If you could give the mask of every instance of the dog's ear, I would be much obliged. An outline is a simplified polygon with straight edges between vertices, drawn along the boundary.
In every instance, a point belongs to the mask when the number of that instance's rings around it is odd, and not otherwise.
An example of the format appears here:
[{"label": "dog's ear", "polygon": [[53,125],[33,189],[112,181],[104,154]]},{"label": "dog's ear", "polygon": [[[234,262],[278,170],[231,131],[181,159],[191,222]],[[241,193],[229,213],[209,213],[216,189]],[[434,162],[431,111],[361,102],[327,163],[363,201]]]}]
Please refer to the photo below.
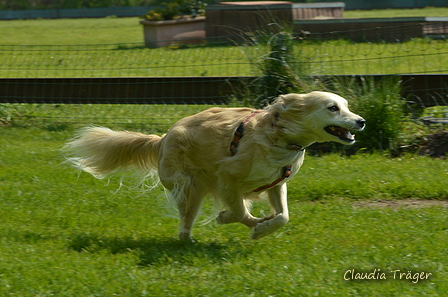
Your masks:
[{"label": "dog's ear", "polygon": [[301,101],[303,96],[299,94],[285,94],[287,95],[282,95],[278,96],[276,100],[273,103],[273,105],[277,105],[277,104],[281,106],[283,110],[285,110],[298,103]]},{"label": "dog's ear", "polygon": [[271,113],[273,117],[272,120],[275,124],[278,122],[280,126],[281,124],[277,121],[287,120],[291,121],[302,117],[300,116],[304,111],[304,104],[303,102],[304,98],[304,94],[298,94],[290,93],[292,94],[281,95],[276,98],[273,103],[264,109]]}]

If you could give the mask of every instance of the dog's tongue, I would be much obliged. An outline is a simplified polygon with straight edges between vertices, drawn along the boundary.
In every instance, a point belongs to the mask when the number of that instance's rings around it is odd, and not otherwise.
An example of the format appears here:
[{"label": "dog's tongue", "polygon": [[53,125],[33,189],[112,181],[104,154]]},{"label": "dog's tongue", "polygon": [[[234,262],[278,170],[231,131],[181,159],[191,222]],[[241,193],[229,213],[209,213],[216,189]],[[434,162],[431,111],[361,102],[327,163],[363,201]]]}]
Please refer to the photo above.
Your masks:
[{"label": "dog's tongue", "polygon": [[348,130],[338,126],[329,126],[325,128],[326,131],[331,134],[336,136],[342,140],[349,141],[354,141],[355,139],[355,135],[353,134]]},{"label": "dog's tongue", "polygon": [[353,134],[348,130],[346,132],[346,138],[349,140],[353,140],[351,141],[355,140],[355,135]]},{"label": "dog's tongue", "polygon": [[345,138],[346,140],[353,141],[355,140],[355,135],[350,132],[349,130],[342,128],[338,127],[338,132],[339,138],[343,139]]}]

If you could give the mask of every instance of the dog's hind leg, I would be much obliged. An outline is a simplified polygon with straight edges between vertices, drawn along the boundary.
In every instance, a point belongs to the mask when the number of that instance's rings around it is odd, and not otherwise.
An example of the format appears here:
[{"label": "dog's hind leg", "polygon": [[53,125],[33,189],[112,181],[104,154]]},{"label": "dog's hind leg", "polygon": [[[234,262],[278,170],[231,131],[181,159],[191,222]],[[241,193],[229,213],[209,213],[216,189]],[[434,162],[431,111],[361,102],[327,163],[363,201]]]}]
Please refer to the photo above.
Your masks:
[{"label": "dog's hind leg", "polygon": [[273,233],[277,230],[285,225],[289,220],[289,214],[287,202],[287,188],[286,183],[272,188],[267,191],[269,199],[271,206],[275,212],[273,218],[264,221],[257,224],[251,234],[251,239],[258,239]]},{"label": "dog's hind leg", "polygon": [[182,240],[191,240],[191,236],[192,228],[194,224],[196,218],[201,207],[204,196],[190,188],[191,189],[186,189],[185,199],[179,201],[177,205],[180,217],[181,222],[179,234],[179,238]]},{"label": "dog's hind leg", "polygon": [[191,234],[194,223],[202,204],[206,191],[199,183],[195,182],[194,178],[179,173],[175,175],[175,179],[173,183],[173,187],[170,193],[170,200],[174,202],[178,210],[180,219],[181,221],[179,233],[179,238],[182,240],[191,240]]}]

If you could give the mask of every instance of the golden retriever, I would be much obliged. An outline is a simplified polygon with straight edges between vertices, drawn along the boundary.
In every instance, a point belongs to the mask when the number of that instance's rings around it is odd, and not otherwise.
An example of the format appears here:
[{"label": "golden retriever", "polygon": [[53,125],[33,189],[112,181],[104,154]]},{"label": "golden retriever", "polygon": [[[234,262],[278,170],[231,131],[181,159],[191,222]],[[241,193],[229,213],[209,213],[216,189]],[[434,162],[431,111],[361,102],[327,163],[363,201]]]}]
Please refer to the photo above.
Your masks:
[{"label": "golden retriever", "polygon": [[[83,129],[78,136],[65,146],[71,152],[68,160],[81,169],[99,178],[133,169],[144,175],[158,174],[160,181],[169,192],[170,199],[177,205],[181,222],[179,236],[181,240],[189,240],[194,222],[205,196],[210,195],[223,205],[225,210],[221,211],[216,219],[218,224],[225,224],[239,222],[251,228],[251,239],[258,239],[274,232],[286,224],[289,219],[286,181],[292,178],[299,170],[304,160],[305,148],[315,142],[333,141],[345,144],[355,143],[354,135],[350,131],[363,129],[366,123],[363,118],[351,112],[345,99],[333,93],[315,91],[307,94],[293,94],[281,95],[270,105],[261,110],[246,108],[212,108],[179,120],[164,136],[150,135],[126,131],[113,131],[107,128],[91,127]],[[272,209],[272,214],[263,218],[253,217],[249,211],[250,201],[255,199],[265,191]]]}]

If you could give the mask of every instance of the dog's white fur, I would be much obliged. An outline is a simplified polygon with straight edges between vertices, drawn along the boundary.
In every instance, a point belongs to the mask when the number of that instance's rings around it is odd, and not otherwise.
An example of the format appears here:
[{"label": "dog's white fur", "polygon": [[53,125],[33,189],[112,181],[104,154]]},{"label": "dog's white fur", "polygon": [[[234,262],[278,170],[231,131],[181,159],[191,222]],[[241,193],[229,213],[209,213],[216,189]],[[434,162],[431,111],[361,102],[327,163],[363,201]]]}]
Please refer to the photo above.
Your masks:
[{"label": "dog's white fur", "polygon": [[71,153],[70,161],[83,170],[99,178],[131,169],[136,169],[144,175],[158,173],[162,185],[170,191],[170,196],[176,204],[180,215],[181,223],[179,235],[181,239],[190,239],[194,222],[205,196],[212,195],[223,204],[226,210],[219,213],[216,221],[220,224],[239,222],[253,229],[250,238],[257,239],[270,234],[286,224],[289,220],[286,179],[262,192],[266,192],[273,211],[272,215],[264,218],[257,218],[250,214],[247,201],[255,199],[260,193],[252,190],[272,183],[281,177],[283,167],[293,164],[290,179],[299,171],[304,159],[304,150],[298,150],[299,146],[304,148],[315,142],[333,141],[349,144],[354,143],[351,134],[347,134],[349,139],[342,139],[326,131],[325,127],[337,126],[350,130],[363,130],[365,121],[359,116],[349,111],[347,101],[338,95],[325,92],[312,92],[308,94],[291,94],[279,96],[275,101],[261,112],[253,115],[245,124],[244,134],[239,143],[235,154],[230,153],[229,146],[240,123],[249,117],[254,110],[249,108],[212,108],[180,120],[164,136],[150,135],[126,131],[119,132],[100,127],[92,127],[82,130],[79,136],[65,146]]}]

